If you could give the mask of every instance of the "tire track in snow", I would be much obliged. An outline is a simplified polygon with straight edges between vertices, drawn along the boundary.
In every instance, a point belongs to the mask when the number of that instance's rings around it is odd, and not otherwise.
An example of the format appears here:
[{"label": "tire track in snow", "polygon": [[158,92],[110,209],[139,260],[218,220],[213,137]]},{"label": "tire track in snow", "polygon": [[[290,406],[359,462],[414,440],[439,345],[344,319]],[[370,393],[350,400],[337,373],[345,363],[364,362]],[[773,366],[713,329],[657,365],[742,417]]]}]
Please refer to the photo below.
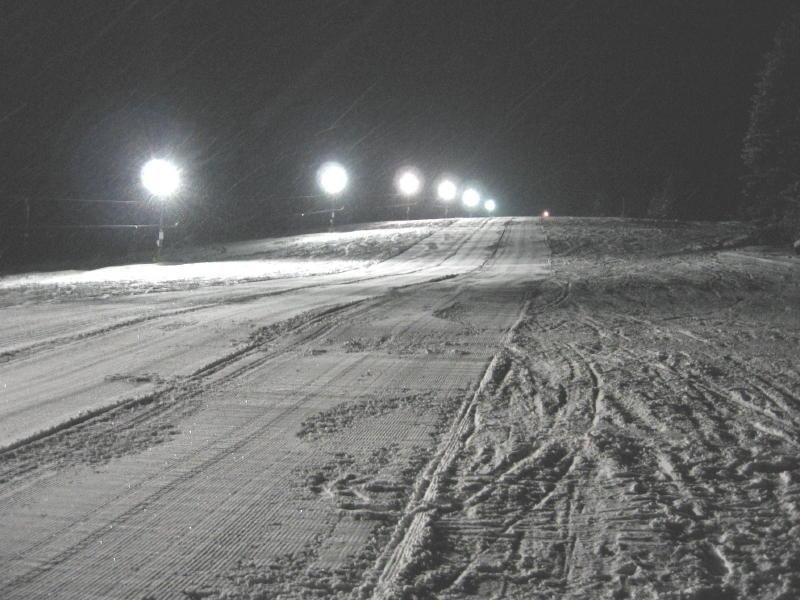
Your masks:
[{"label": "tire track in snow", "polygon": [[[4,452],[11,451],[97,417],[109,411],[137,404],[148,404],[165,395],[174,392],[178,383],[142,396],[127,398],[117,403],[101,407],[92,411],[86,411],[66,421],[46,430],[37,432],[12,444],[0,448],[0,458]],[[195,381],[211,374],[250,354],[264,342],[255,342],[247,344],[231,353],[211,361],[187,377],[185,381]],[[311,325],[319,319],[317,318],[375,298],[367,298],[357,301],[296,315],[285,321],[273,324],[270,328],[280,328],[285,324],[300,321],[299,326],[290,328],[291,330],[304,326],[303,320],[312,317]],[[137,318],[97,330],[91,333],[89,337],[155,319],[216,306],[227,302],[211,304]],[[470,239],[487,226],[490,220],[485,218],[477,228],[471,229],[460,241],[457,246],[434,266],[440,266],[457,254]],[[256,299],[274,295],[306,290],[310,287],[329,284],[315,284],[270,293],[263,295],[247,296],[248,300]],[[442,280],[442,276],[437,276],[428,280],[407,284],[394,289],[405,289],[437,282]],[[487,259],[466,274],[482,269],[498,250],[495,249]],[[429,266],[400,273],[404,275],[428,270]],[[63,338],[64,343],[86,337],[80,335],[76,338]],[[343,283],[347,285],[362,282],[364,278]],[[267,361],[270,357],[263,357],[261,362]],[[394,275],[381,275],[375,277],[389,277]],[[501,233],[501,240],[505,232],[505,226]],[[261,363],[256,363],[251,368],[256,368]]]},{"label": "tire track in snow", "polygon": [[[311,315],[300,323],[282,332],[284,336],[296,335],[298,339],[293,339],[289,345],[283,345],[266,353],[252,368],[259,366],[288,352],[291,348],[305,345],[325,333],[325,320],[354,308],[358,311],[349,317],[353,318],[368,308],[368,301],[360,301],[326,309],[319,314]],[[245,351],[233,353],[225,364],[220,364],[218,360],[207,372],[198,373],[197,378],[202,379],[209,378],[254,350],[258,350],[263,341],[253,345]],[[20,490],[12,488],[0,495],[0,509],[6,509],[12,505],[26,502],[25,497],[17,497]],[[179,461],[149,478],[138,482],[135,486],[128,488],[127,493],[134,493],[171,470],[179,468],[182,463]],[[247,369],[239,370],[233,373],[225,373],[223,379],[206,381],[209,385],[219,386],[251,369],[251,364]],[[144,413],[127,425],[131,427],[135,427],[152,418],[152,414]],[[216,441],[212,440],[207,445],[197,449],[200,452],[209,451]],[[49,542],[49,539],[41,543],[27,548],[26,553],[33,551],[42,544]],[[54,477],[58,472],[52,471],[43,474],[43,478]],[[232,450],[228,450],[215,456],[230,454]],[[183,474],[180,479],[185,480],[192,477]],[[97,511],[102,510],[106,505],[98,506]],[[56,537],[59,532],[54,532],[50,539]],[[192,396],[200,393],[200,390],[192,392]],[[251,434],[248,439],[258,434]],[[91,518],[91,513],[84,518]],[[288,408],[283,414],[292,410]],[[305,333],[307,329],[312,330]]]},{"label": "tire track in snow", "polygon": [[4,364],[15,360],[29,357],[41,351],[51,349],[74,342],[96,337],[120,329],[137,325],[158,319],[172,317],[206,309],[220,305],[218,303],[195,306],[145,315],[111,323],[102,327],[87,330],[74,334],[61,336],[0,352],[0,364]]},{"label": "tire track in snow", "polygon": [[[14,360],[28,357],[39,351],[53,349],[60,346],[98,336],[123,328],[140,324],[156,319],[165,318],[235,303],[253,302],[264,298],[293,293],[328,285],[350,285],[389,276],[414,274],[430,267],[386,275],[366,276],[340,282],[319,282],[266,292],[232,295],[218,301],[184,308],[159,312],[114,322],[102,327],[85,330],[74,334],[58,336],[34,343],[6,350],[0,351],[0,364]],[[370,268],[400,257],[420,245],[437,232],[433,230],[431,233],[397,254],[376,262]],[[454,251],[439,262],[437,267],[457,253],[458,249],[475,233],[471,231],[464,235],[462,241]],[[331,274],[314,274],[306,277],[327,277]],[[268,279],[267,281],[273,281],[284,278]],[[488,223],[488,219],[482,226]]]},{"label": "tire track in snow", "polygon": [[[181,485],[216,467],[269,430],[272,425],[294,411],[310,394],[301,393],[295,403],[283,409],[277,414],[244,423],[235,434],[222,443],[216,438],[211,439],[203,446],[198,448],[190,455],[179,459],[145,479],[139,481],[124,492],[127,497],[145,494],[128,509],[115,517],[114,522],[117,526],[124,527],[124,522],[147,510],[147,506],[165,498],[169,494],[180,493]],[[33,582],[37,577],[50,569],[50,565],[59,564],[98,542],[107,532],[105,527],[101,527],[87,535],[60,554],[50,558],[47,564],[33,569],[5,584],[4,588],[8,590]],[[40,542],[25,549],[20,554],[29,555],[48,544],[71,526],[71,524]],[[102,511],[114,503],[119,503],[120,497],[114,497],[109,501],[95,508],[92,512],[82,516],[83,521],[90,521],[94,514]],[[144,491],[157,481],[165,478],[169,479],[168,485],[158,486],[151,492]],[[305,329],[310,324],[302,323],[298,329]],[[309,339],[305,338],[297,342],[301,344],[308,343]],[[286,348],[273,354],[277,356],[285,353]],[[207,455],[199,463],[197,456]],[[342,310],[353,307],[347,304]],[[328,311],[329,315],[335,311]],[[325,318],[321,316],[318,321]]]},{"label": "tire track in snow", "polygon": [[[223,465],[223,461],[218,463],[210,464],[205,466],[206,467],[211,470],[218,469]],[[207,555],[198,555],[196,558],[197,561],[200,561],[196,564],[203,564],[203,561],[207,561],[208,559]],[[91,547],[91,540],[99,540],[98,536],[87,540],[86,544],[79,547],[81,548],[87,548]],[[165,592],[169,586],[169,577],[165,577],[163,586],[168,586],[163,588]],[[133,518],[137,516],[142,514],[140,510],[140,512],[133,511],[127,518]],[[141,506],[145,506],[150,502],[145,498],[140,501]],[[229,457],[231,454],[235,454],[241,449],[237,447],[237,449],[226,453]],[[70,557],[75,555],[70,553],[69,555],[65,555],[61,557],[62,560],[66,560]],[[46,588],[42,587],[34,588],[39,590],[44,592]],[[185,486],[185,480],[182,479],[181,481],[184,481],[184,484],[177,486],[180,488]],[[351,368],[355,368],[358,363],[356,361]],[[119,523],[124,525],[125,522],[123,518]],[[144,551],[141,557],[146,557],[147,555]],[[260,436],[256,435],[256,437],[250,436],[253,440]],[[98,535],[102,534],[102,530],[98,530]],[[238,368],[234,365],[237,363],[233,363],[233,368],[236,369]],[[412,324],[407,325],[410,327],[414,326],[413,322]],[[226,370],[226,377],[230,374]],[[258,508],[254,506],[253,510],[258,510]],[[223,550],[216,550],[213,552],[220,552]],[[236,435],[238,438],[238,435],[234,433],[233,435]],[[202,470],[201,470],[201,472],[207,472]],[[296,404],[293,408],[296,408]],[[174,488],[176,486],[170,486]],[[42,585],[46,585],[43,582]],[[99,583],[99,580],[96,582]],[[211,551],[210,549],[207,551]],[[238,516],[241,517],[241,515]],[[424,284],[419,284],[422,285]],[[239,371],[234,371],[237,372]],[[179,492],[174,492],[177,493]]]},{"label": "tire track in snow", "polygon": [[[46,430],[35,433],[14,443],[0,448],[0,460],[5,453],[19,449],[28,444],[46,438],[114,410],[141,404],[149,404],[165,396],[177,392],[182,385],[196,382],[201,383],[208,377],[238,361],[243,359],[260,348],[266,341],[257,339],[224,356],[215,359],[204,365],[179,382],[175,382],[152,393],[137,397],[127,398],[113,404],[102,406],[94,410],[86,411],[66,421]],[[322,320],[341,311],[373,300],[373,298],[367,298],[297,315],[285,321],[273,324],[270,329],[280,330],[287,326],[285,333],[290,334],[317,324]],[[262,359],[267,360],[272,356],[281,353],[277,352]]]},{"label": "tire track in snow", "polygon": [[[402,269],[398,272],[385,273],[337,282],[318,282],[314,284],[256,294],[240,295],[225,299],[216,303],[184,309],[184,312],[208,309],[235,303],[249,302],[268,297],[306,291],[313,288],[355,285],[374,280],[405,276],[432,271],[431,277],[399,286],[394,289],[402,289],[438,281],[453,277],[436,273],[436,270],[458,255],[469,242],[479,237],[493,220],[484,218],[477,226],[469,228],[447,252],[432,264],[425,264],[413,269]],[[90,411],[84,411],[50,427],[32,434],[5,446],[2,450],[6,450],[24,445],[30,440],[40,439],[69,427],[83,422],[118,406],[123,406],[129,403],[148,403],[160,396],[160,391],[156,390],[150,393],[133,397],[128,396]],[[157,319],[164,315],[149,315],[127,322],[117,327],[104,328],[85,339],[81,334],[78,339],[64,338],[64,344],[95,337],[133,325]],[[224,355],[200,367],[199,371],[212,367],[216,364],[227,364],[230,360],[248,352],[248,347],[236,351],[231,355]],[[488,259],[485,259],[482,263],[467,269],[461,268],[459,272],[464,275],[478,271],[484,267]],[[17,412],[25,413],[30,409],[24,405]],[[50,346],[41,346],[38,351],[57,348]],[[403,254],[417,247],[423,248],[416,243]],[[37,402],[37,406],[40,410],[44,402]],[[6,419],[12,413],[6,411]],[[489,258],[497,252],[495,248]],[[170,311],[167,316],[171,316],[174,311]],[[504,229],[499,233],[502,238]],[[164,390],[167,394],[171,390]]]},{"label": "tire track in snow", "polygon": [[[505,376],[503,369],[508,369],[501,358],[502,350],[491,359],[475,391],[462,406],[457,417],[446,434],[435,456],[427,466],[414,486],[411,498],[389,542],[370,573],[365,578],[365,585],[370,589],[373,598],[390,598],[398,592],[399,580],[405,570],[412,565],[416,553],[431,525],[432,513],[436,508],[444,481],[474,426],[473,420],[476,406],[480,397],[491,383]],[[531,302],[526,300],[516,321],[508,331],[503,346],[510,344],[517,329],[521,324]]]}]

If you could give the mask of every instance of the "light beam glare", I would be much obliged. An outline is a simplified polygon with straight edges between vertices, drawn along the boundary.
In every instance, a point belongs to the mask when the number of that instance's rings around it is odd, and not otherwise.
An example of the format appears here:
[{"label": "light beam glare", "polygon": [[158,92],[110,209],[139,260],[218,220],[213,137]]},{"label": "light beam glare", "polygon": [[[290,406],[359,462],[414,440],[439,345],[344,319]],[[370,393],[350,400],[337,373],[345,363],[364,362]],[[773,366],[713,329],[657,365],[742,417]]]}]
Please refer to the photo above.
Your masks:
[{"label": "light beam glare", "polygon": [[141,181],[144,187],[154,196],[163,198],[172,194],[177,190],[180,185],[180,172],[177,167],[168,161],[161,159],[151,159],[143,167],[141,173]]},{"label": "light beam glare", "polygon": [[327,195],[336,196],[343,192],[347,186],[349,179],[347,171],[341,164],[334,162],[329,162],[322,165],[318,171],[317,176],[318,183],[323,192]]},{"label": "light beam glare", "polygon": [[456,184],[452,181],[448,179],[444,179],[438,184],[437,189],[437,194],[439,199],[445,202],[449,202],[453,200],[457,194],[457,189]]},{"label": "light beam glare", "polygon": [[397,187],[401,195],[409,197],[418,194],[422,186],[422,182],[420,177],[414,170],[406,170],[401,172],[396,181]]},{"label": "light beam glare", "polygon": [[462,202],[468,209],[472,209],[478,206],[480,202],[480,195],[478,191],[473,188],[467,188],[462,195]]}]

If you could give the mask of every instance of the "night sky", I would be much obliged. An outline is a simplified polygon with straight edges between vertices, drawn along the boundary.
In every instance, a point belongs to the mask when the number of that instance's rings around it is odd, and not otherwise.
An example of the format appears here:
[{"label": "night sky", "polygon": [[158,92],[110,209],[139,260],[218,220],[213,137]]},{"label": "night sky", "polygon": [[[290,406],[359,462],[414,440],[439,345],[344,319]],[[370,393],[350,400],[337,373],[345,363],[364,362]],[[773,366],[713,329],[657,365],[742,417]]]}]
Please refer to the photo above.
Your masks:
[{"label": "night sky", "polygon": [[140,199],[139,168],[150,155],[169,156],[182,165],[187,184],[180,201],[197,225],[211,231],[257,230],[284,214],[317,206],[314,171],[323,160],[336,157],[350,167],[353,177],[350,199],[359,220],[389,217],[380,208],[392,203],[392,176],[400,165],[414,164],[431,176],[445,169],[478,182],[498,200],[503,214],[534,214],[546,206],[557,214],[586,214],[599,205],[636,214],[669,174],[678,173],[697,190],[690,217],[717,217],[733,207],[741,169],[739,155],[756,77],[777,25],[794,4],[787,1],[481,1],[285,0],[280,2],[99,0],[65,1],[26,0],[2,3],[0,73],[0,188],[5,200],[26,193],[46,206],[49,198]]}]

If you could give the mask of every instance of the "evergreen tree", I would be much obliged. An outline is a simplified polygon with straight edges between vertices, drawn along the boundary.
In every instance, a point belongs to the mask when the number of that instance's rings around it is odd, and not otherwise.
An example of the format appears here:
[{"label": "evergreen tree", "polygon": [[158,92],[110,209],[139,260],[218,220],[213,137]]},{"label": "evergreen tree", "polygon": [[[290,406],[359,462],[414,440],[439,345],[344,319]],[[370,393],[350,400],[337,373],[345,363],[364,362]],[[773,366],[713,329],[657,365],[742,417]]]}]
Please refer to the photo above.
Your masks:
[{"label": "evergreen tree", "polygon": [[749,127],[744,140],[742,158],[747,171],[744,181],[744,190],[747,203],[744,211],[751,216],[769,216],[784,219],[794,213],[800,173],[800,12],[792,15],[781,24],[775,36],[772,49],[766,56],[766,64],[760,75],[752,102]]}]

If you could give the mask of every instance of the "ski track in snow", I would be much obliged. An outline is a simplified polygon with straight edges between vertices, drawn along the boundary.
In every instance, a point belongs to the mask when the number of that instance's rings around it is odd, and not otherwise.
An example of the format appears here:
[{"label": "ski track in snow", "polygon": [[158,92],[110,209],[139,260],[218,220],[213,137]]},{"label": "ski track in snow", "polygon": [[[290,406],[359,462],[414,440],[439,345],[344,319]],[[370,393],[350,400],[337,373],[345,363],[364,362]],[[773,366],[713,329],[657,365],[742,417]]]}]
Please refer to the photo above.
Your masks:
[{"label": "ski track in snow", "polygon": [[800,596],[800,368],[795,354],[800,341],[800,279],[796,262],[761,257],[758,249],[737,250],[746,228],[736,224],[683,226],[646,221],[559,219],[545,223],[522,218],[457,220],[390,259],[342,273],[232,285],[90,301],[100,320],[95,326],[77,314],[88,307],[79,302],[24,307],[56,315],[6,347],[0,368],[2,439],[9,448],[0,453],[0,592],[2,598],[678,598],[695,599],[794,598]]}]

